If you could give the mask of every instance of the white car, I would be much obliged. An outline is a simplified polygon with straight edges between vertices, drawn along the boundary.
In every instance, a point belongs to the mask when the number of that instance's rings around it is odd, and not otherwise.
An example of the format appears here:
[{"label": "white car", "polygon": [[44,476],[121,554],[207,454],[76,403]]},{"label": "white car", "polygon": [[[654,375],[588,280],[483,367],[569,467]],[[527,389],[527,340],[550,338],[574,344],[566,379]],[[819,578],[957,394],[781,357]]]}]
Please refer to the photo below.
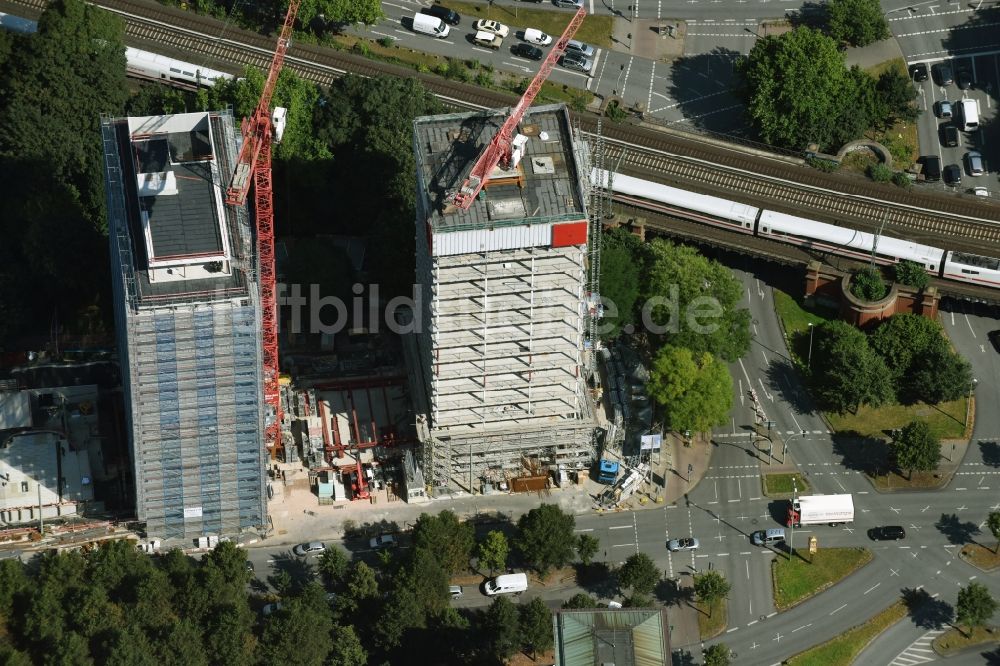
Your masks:
[{"label": "white car", "polygon": [[989,192],[987,188],[983,187],[976,187],[972,189],[972,193],[976,196],[985,197],[989,197]]},{"label": "white car", "polygon": [[537,29],[527,28],[524,32],[524,41],[535,45],[546,46],[552,43],[553,39],[551,36]]},{"label": "white car", "polygon": [[280,601],[275,603],[270,603],[266,605],[262,608],[262,613],[264,616],[268,616],[279,610],[280,610],[284,607]]},{"label": "white car", "polygon": [[393,534],[383,534],[370,539],[370,547],[373,549],[382,549],[392,547],[398,544]]},{"label": "white car", "polygon": [[481,19],[473,22],[473,29],[477,31],[484,31],[493,33],[505,39],[509,33],[509,27],[495,20],[489,19]]},{"label": "white car", "polygon": [[304,556],[321,553],[325,550],[325,545],[321,542],[310,542],[297,545],[293,549],[293,553],[298,556]]},{"label": "white car", "polygon": [[692,538],[673,539],[668,542],[667,546],[670,551],[695,550],[699,548],[699,542],[696,538],[690,537]]}]

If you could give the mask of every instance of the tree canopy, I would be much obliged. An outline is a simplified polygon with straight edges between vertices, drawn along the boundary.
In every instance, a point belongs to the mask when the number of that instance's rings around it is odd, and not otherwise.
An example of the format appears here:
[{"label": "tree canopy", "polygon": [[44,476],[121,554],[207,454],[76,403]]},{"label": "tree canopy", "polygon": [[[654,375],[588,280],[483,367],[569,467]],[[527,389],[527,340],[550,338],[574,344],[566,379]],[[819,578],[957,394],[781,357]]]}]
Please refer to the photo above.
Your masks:
[{"label": "tree canopy", "polygon": [[[899,283],[918,289],[922,289],[928,285],[929,277],[925,269],[919,263],[909,260],[902,260],[893,266],[894,278]],[[907,80],[906,84],[909,89],[913,90],[912,86]]]},{"label": "tree canopy", "polygon": [[892,376],[884,361],[871,348],[864,333],[843,321],[825,322],[816,328],[816,339],[813,368],[813,382],[818,396],[827,406],[840,412],[855,411],[862,405],[879,406],[893,399]]},{"label": "tree canopy", "polygon": [[704,666],[730,666],[731,662],[730,657],[730,650],[725,644],[717,643],[704,649],[703,653],[704,659]]},{"label": "tree canopy", "polygon": [[599,539],[587,533],[581,533],[577,539],[576,547],[577,555],[582,563],[586,566],[589,565],[598,552],[600,545]]},{"label": "tree canopy", "polygon": [[485,539],[477,545],[477,554],[480,568],[484,567],[488,569],[492,575],[494,571],[505,568],[509,553],[509,545],[506,537],[503,532],[496,530],[492,530],[487,534]]},{"label": "tree canopy", "polygon": [[617,575],[619,587],[623,589],[630,589],[633,595],[647,595],[654,590],[661,577],[661,572],[647,553],[640,552],[630,556],[621,567]]},{"label": "tree canopy", "polygon": [[552,647],[554,640],[552,626],[552,614],[541,598],[535,597],[528,603],[520,606],[520,627],[522,644],[532,651],[533,658],[540,652],[544,652]]},{"label": "tree canopy", "polygon": [[690,430],[698,432],[709,431],[711,427],[726,422],[732,403],[732,380],[725,365],[710,353],[704,352],[697,354],[686,348],[667,345],[661,348],[653,360],[647,389],[651,397],[662,407],[665,426],[677,431]]},{"label": "tree canopy", "polygon": [[576,541],[574,533],[575,521],[573,516],[561,510],[557,504],[542,504],[521,516],[518,522],[518,532],[515,543],[525,562],[543,574],[550,569],[564,566],[572,560]]},{"label": "tree canopy", "polygon": [[991,511],[988,515],[987,522],[986,520],[987,526],[991,533],[998,541],[997,545],[995,549],[995,553],[1000,553],[1000,511]]},{"label": "tree canopy", "polygon": [[700,600],[709,606],[710,612],[710,616],[718,602],[727,597],[731,589],[731,585],[719,571],[715,570],[710,570],[694,577],[694,589],[695,593]]},{"label": "tree canopy", "polygon": [[445,510],[436,515],[422,513],[413,527],[413,542],[416,547],[426,549],[436,554],[445,570],[451,574],[467,569],[475,543],[473,528],[470,523],[460,521],[453,511]]},{"label": "tree canopy", "polygon": [[648,246],[649,259],[646,268],[648,279],[647,301],[643,306],[643,325],[653,333],[664,336],[668,344],[686,348],[697,354],[707,352],[733,362],[747,352],[750,342],[750,310],[736,307],[743,296],[743,288],[727,267],[702,255],[693,247],[675,244],[662,239],[654,239]]},{"label": "tree canopy", "polygon": [[959,591],[956,606],[956,621],[958,625],[964,625],[970,630],[984,625],[992,618],[1000,605],[991,595],[989,589],[983,584],[976,582],[971,582]]},{"label": "tree canopy", "polygon": [[931,471],[937,469],[940,458],[940,440],[933,435],[927,422],[914,420],[902,428],[899,434],[892,442],[892,452],[897,465],[902,469],[908,470]]},{"label": "tree canopy", "polygon": [[886,20],[878,0],[830,0],[825,4],[827,15],[827,29],[833,39],[856,47],[865,46],[873,42],[888,38],[890,34]]},{"label": "tree canopy", "polygon": [[645,249],[641,242],[636,236],[621,228],[605,231],[602,238],[601,260],[600,291],[605,310],[601,324],[604,338],[614,338],[627,326],[634,326],[636,304],[643,290],[642,277]]}]

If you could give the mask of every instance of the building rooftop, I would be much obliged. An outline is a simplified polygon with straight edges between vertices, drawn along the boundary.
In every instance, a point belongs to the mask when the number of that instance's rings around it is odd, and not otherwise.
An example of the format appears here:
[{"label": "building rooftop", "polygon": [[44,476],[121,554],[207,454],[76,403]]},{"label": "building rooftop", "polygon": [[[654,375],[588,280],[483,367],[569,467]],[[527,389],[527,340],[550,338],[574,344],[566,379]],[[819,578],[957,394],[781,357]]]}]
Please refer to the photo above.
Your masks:
[{"label": "building rooftop", "polygon": [[474,163],[504,122],[506,110],[475,113],[461,113],[420,117],[415,120],[415,150],[418,175],[418,194],[435,233],[566,220],[577,220],[586,217],[568,114],[562,104],[529,108],[516,132],[526,137],[523,157],[514,168],[508,171],[496,168],[481,194],[466,212],[449,205],[453,196],[468,175]]},{"label": "building rooftop", "polygon": [[553,616],[555,639],[555,666],[599,666],[610,664],[617,666],[668,666],[670,659],[669,636],[666,611],[662,609],[596,609],[592,610],[561,610]]},{"label": "building rooftop", "polygon": [[188,113],[174,115],[127,118],[115,121],[114,126],[121,180],[132,265],[139,302],[161,303],[165,300],[210,294],[214,297],[243,296],[246,291],[246,278],[241,268],[243,239],[237,229],[239,216],[246,213],[224,203],[224,192],[235,156],[235,143],[229,114]]}]

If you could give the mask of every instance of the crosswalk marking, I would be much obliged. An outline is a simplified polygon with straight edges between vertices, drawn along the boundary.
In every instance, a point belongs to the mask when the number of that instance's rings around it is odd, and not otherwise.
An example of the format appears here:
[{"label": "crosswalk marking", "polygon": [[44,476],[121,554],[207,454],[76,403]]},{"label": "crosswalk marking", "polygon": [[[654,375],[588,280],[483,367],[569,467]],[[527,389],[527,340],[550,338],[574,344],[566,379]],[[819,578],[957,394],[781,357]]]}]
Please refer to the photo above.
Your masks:
[{"label": "crosswalk marking", "polygon": [[930,630],[912,643],[904,650],[900,653],[890,662],[889,666],[912,666],[937,660],[936,656],[931,647],[932,641],[939,635],[945,632],[942,628],[941,630]]}]

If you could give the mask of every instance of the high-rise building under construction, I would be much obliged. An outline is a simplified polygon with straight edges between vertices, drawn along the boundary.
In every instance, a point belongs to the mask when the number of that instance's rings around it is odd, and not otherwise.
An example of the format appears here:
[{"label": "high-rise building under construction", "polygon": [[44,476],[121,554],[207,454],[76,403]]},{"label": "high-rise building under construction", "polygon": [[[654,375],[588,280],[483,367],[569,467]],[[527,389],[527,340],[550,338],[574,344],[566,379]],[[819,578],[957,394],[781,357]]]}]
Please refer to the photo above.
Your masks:
[{"label": "high-rise building under construction", "polygon": [[266,521],[264,424],[265,414],[261,378],[262,366],[261,315],[254,237],[246,208],[225,205],[224,186],[229,181],[238,149],[233,119],[227,111],[130,118],[102,118],[102,127],[117,335],[122,369],[124,398],[134,472],[137,516],[151,538],[175,539],[234,534],[263,527]]},{"label": "high-rise building under construction", "polygon": [[414,150],[416,158],[416,276],[421,298],[414,320],[418,333],[422,394],[418,399],[418,431],[423,442],[423,469],[433,493],[448,488],[477,492],[485,485],[560,465],[569,470],[584,468],[594,457],[595,410],[586,385],[584,366],[586,331],[588,218],[585,144],[575,141],[565,106],[532,106],[517,127],[512,163],[494,170],[479,197],[466,210],[454,204],[454,195],[471,167],[505,119],[501,112],[451,114],[417,118],[414,124]]}]

